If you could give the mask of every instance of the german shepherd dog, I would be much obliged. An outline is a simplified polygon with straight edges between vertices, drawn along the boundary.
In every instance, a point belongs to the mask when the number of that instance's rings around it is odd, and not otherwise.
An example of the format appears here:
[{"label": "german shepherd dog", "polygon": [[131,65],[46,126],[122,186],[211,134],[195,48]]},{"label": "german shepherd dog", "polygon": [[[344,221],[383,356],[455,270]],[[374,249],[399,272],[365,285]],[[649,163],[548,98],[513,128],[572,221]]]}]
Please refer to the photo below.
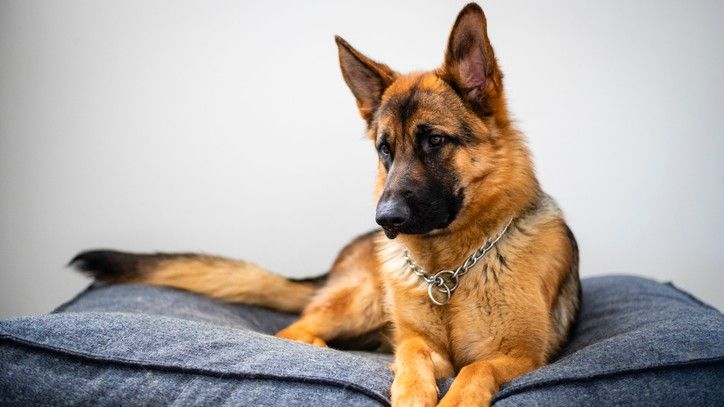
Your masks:
[{"label": "german shepherd dog", "polygon": [[356,238],[342,250],[327,276],[311,281],[285,279],[248,262],[195,254],[133,254],[100,249],[81,253],[70,263],[107,283],[139,283],[179,288],[230,302],[253,304],[302,315],[276,336],[320,346],[381,331],[394,350],[392,398],[393,406],[431,406],[438,403],[437,379],[457,377],[439,406],[488,405],[501,385],[546,363],[563,346],[576,317],[580,299],[577,244],[556,203],[540,189],[523,136],[512,123],[507,110],[501,73],[488,38],[486,18],[479,5],[471,3],[463,8],[453,25],[442,66],[434,71],[402,74],[363,55],[340,37],[336,37],[343,77],[353,94],[378,154],[376,221],[382,228]]}]

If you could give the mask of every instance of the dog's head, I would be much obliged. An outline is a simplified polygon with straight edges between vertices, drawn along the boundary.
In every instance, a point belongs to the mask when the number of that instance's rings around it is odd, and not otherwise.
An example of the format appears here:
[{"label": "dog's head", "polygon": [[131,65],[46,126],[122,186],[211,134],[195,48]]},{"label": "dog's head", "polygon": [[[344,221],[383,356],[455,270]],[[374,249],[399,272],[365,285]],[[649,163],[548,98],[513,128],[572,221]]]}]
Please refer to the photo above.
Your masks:
[{"label": "dog's head", "polygon": [[460,12],[451,31],[442,67],[433,71],[403,75],[361,54],[340,37],[336,38],[343,77],[356,99],[360,114],[367,123],[369,137],[373,140],[379,156],[377,193],[379,198],[375,219],[390,239],[400,234],[425,235],[450,232],[458,224],[464,224],[497,196],[505,193],[503,186],[513,173],[515,148],[523,149],[522,162],[528,162],[522,143],[511,144],[511,132],[503,92],[502,76],[487,35],[485,14],[477,4],[470,3]]}]

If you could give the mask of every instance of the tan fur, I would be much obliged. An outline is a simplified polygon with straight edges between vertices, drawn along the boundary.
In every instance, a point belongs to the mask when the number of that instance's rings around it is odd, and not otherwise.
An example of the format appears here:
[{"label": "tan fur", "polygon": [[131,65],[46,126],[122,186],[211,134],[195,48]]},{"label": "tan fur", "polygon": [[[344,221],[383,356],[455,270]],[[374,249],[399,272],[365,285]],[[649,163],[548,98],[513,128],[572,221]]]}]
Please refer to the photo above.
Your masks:
[{"label": "tan fur", "polygon": [[196,256],[192,258],[161,260],[150,270],[126,281],[136,283],[165,286],[181,289],[202,294],[217,299],[229,302],[262,305],[283,311],[297,313],[302,311],[314,294],[316,289],[313,285],[294,282],[269,272],[254,264],[209,256]]},{"label": "tan fur", "polygon": [[[375,254],[376,246],[371,234],[357,239],[343,249],[330,271],[326,284],[320,289],[304,310],[300,319],[287,328],[278,333],[278,336],[315,344],[323,344],[332,339],[353,337],[382,328],[386,321],[380,294],[383,287]],[[334,320],[333,325],[328,322]]]},{"label": "tan fur", "polygon": [[[578,255],[575,241],[554,201],[540,189],[524,139],[508,117],[501,73],[487,37],[485,16],[477,5],[470,4],[461,11],[451,33],[443,66],[433,71],[401,75],[363,55],[337,37],[342,72],[356,99],[361,116],[367,121],[369,138],[377,144],[383,137],[397,153],[392,166],[378,165],[375,193],[378,199],[386,188],[394,188],[401,173],[412,179],[422,179],[430,170],[413,153],[417,136],[414,129],[421,124],[432,126],[436,132],[461,137],[459,144],[438,150],[458,189],[465,192],[460,211],[448,225],[424,234],[401,234],[391,241],[380,231],[361,236],[343,249],[333,266],[324,285],[315,292],[312,285],[290,282],[250,264],[219,259],[171,258],[137,274],[132,281],[180,288],[229,301],[262,305],[286,311],[302,311],[300,319],[278,333],[280,337],[322,346],[338,339],[352,338],[378,331],[395,348],[394,379],[391,390],[393,406],[433,406],[438,403],[437,379],[457,376],[451,388],[440,402],[440,406],[487,405],[501,385],[544,364],[564,345],[579,305]],[[487,239],[497,235],[510,220],[510,226],[492,250],[460,279],[460,285],[444,307],[431,303],[425,283],[407,269],[403,256],[406,248],[416,263],[429,273],[456,268]],[[414,98],[415,109],[405,110],[402,101]]]}]

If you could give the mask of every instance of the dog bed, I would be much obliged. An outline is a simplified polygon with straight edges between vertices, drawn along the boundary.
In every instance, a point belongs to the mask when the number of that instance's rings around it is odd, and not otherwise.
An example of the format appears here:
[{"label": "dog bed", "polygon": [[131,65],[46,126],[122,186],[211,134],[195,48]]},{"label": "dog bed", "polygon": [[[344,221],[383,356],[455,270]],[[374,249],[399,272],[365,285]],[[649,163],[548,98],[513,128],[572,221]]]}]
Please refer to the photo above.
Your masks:
[{"label": "dog bed", "polygon": [[[392,376],[389,366],[391,354],[323,349],[270,336],[291,322],[295,316],[254,307],[226,304],[178,290],[135,285],[93,285],[50,315],[14,318],[0,322],[0,405],[185,405],[326,406],[389,405]],[[609,276],[584,279],[582,309],[570,341],[552,363],[507,383],[494,398],[494,405],[724,405],[724,318],[720,312],[671,285],[631,276]],[[451,380],[439,382],[441,395],[449,388]]]}]

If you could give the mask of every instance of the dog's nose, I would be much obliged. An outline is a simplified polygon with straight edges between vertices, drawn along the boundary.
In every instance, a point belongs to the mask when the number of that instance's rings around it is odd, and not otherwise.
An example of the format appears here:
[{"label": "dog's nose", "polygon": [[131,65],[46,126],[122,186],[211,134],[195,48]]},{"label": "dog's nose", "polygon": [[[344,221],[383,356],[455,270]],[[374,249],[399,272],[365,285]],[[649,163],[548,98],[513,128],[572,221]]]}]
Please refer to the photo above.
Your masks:
[{"label": "dog's nose", "polygon": [[396,229],[408,221],[410,217],[410,209],[402,200],[384,200],[379,203],[376,212],[376,222],[385,229]]}]

